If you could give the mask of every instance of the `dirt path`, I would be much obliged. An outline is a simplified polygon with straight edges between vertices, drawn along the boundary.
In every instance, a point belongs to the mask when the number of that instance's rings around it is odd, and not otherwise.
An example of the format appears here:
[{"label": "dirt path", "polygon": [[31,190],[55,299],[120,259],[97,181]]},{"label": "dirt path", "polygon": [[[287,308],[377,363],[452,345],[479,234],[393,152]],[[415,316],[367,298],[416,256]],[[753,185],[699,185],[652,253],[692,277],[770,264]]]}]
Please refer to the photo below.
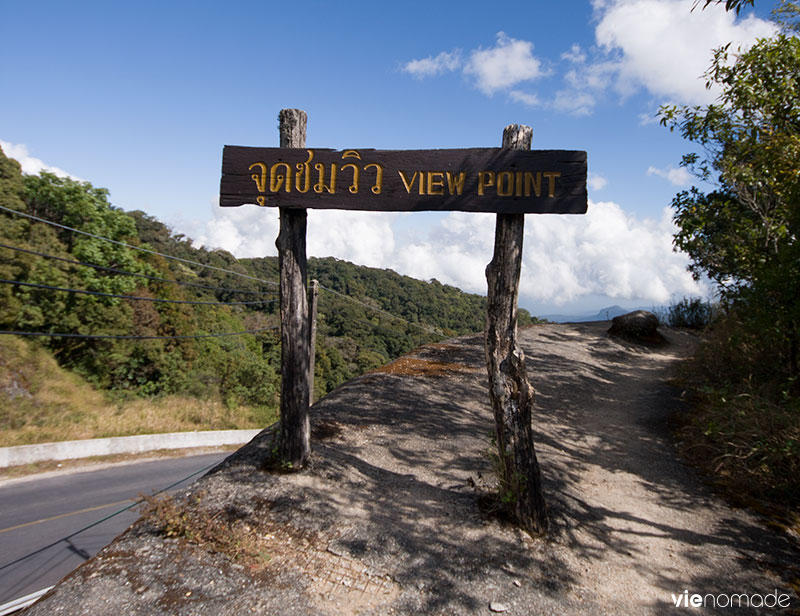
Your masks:
[{"label": "dirt path", "polygon": [[787,541],[766,531],[751,515],[730,508],[713,496],[675,457],[666,422],[678,403],[678,392],[666,385],[672,363],[687,353],[693,341],[688,333],[667,332],[671,345],[651,350],[602,336],[606,324],[525,330],[522,339],[529,356],[529,369],[537,381],[541,452],[558,527],[555,542],[563,547],[563,563],[575,577],[574,587],[606,606],[616,605],[622,613],[646,613],[646,606],[661,614],[675,595],[687,590],[692,594],[769,593],[781,585],[763,569],[778,571],[798,562],[798,554]]},{"label": "dirt path", "polygon": [[[284,616],[312,614],[662,614],[686,612],[673,604],[672,593],[769,593],[785,587],[772,573],[800,561],[800,554],[790,541],[766,531],[751,515],[731,509],[712,496],[674,456],[665,424],[680,394],[665,384],[672,364],[688,351],[691,336],[667,331],[671,345],[654,350],[607,338],[604,324],[535,326],[519,332],[537,394],[535,430],[554,526],[549,540],[535,540],[491,515],[479,505],[481,489],[493,481],[487,455],[493,423],[488,401],[482,339],[477,335],[430,346],[383,369],[351,381],[313,407],[314,456],[309,470],[292,474],[264,473],[260,464],[271,445],[268,433],[262,434],[191,489],[208,518],[229,520],[232,528],[251,529],[268,561],[252,567],[156,533],[148,523],[140,523],[67,579],[28,614],[280,614]],[[736,608],[736,614],[777,612]]]}]

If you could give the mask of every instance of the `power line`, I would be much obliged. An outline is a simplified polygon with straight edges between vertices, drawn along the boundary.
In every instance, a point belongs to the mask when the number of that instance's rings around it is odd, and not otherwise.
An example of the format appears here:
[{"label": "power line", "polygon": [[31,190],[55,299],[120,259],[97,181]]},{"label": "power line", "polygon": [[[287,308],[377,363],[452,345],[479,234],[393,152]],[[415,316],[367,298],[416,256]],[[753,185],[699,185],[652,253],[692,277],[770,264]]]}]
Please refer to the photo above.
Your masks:
[{"label": "power line", "polygon": [[[136,250],[204,268],[207,268],[243,277],[274,286],[280,286],[277,282],[265,280],[239,272],[169,255],[149,249],[131,245],[126,243],[90,233],[44,219],[0,205],[1,210],[33,220],[84,235]],[[444,336],[440,332],[417,323],[413,323],[403,318],[339,292],[319,284],[322,289],[361,305],[372,310],[382,313],[391,318],[402,321],[414,327],[435,335]]]},{"label": "power line", "polygon": [[265,294],[265,292],[240,289],[230,289],[223,287],[217,287],[183,281],[173,280],[151,275],[131,272],[124,270],[66,258],[6,244],[0,242],[0,247],[33,255],[60,261],[75,265],[90,267],[98,270],[111,272],[134,277],[144,278],[150,280],[209,290],[231,292],[231,293],[254,294],[258,295]]},{"label": "power line", "polygon": [[36,221],[101,240],[132,249],[160,256],[169,259],[234,275],[264,283],[270,285],[279,286],[279,283],[265,280],[239,272],[207,264],[203,264],[198,262],[166,254],[150,249],[129,244],[80,230],[58,223],[44,219],[0,205],[1,210]]},{"label": "power line", "polygon": [[113,339],[136,340],[175,339],[187,339],[210,338],[234,336],[249,334],[254,334],[269,331],[277,330],[278,326],[268,327],[242,331],[211,334],[177,335],[166,336],[150,335],[130,335],[98,334],[87,334],[44,332],[8,331],[0,330],[0,335],[13,335],[22,336],[45,337],[79,338],[88,339]]},{"label": "power line", "polygon": [[0,279],[0,283],[10,284],[20,286],[50,290],[103,297],[154,302],[161,303],[204,305],[260,305],[273,303],[279,299],[250,301],[242,302],[223,302],[192,300],[176,300],[125,295],[60,287],[43,284]]},{"label": "power line", "polygon": [[[57,545],[62,542],[68,541],[78,535],[114,517],[123,513],[144,502],[145,498],[141,497],[129,505],[58,540],[33,552],[32,552],[4,565],[0,566],[0,571],[5,569]],[[207,466],[154,493],[152,496],[156,496],[217,465],[220,462],[215,462]]]}]

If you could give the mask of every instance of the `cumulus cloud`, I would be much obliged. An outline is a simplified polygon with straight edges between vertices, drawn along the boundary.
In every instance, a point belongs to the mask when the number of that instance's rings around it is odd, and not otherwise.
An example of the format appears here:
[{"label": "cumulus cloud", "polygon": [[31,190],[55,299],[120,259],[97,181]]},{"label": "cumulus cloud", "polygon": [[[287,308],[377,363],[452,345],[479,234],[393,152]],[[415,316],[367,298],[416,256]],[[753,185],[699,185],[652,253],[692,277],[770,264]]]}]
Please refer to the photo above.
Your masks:
[{"label": "cumulus cloud", "polygon": [[564,52],[560,57],[573,63],[583,63],[586,61],[587,57],[586,53],[583,50],[579,44],[573,44],[571,48],[568,52]]},{"label": "cumulus cloud", "polygon": [[533,43],[526,41],[514,39],[508,36],[503,32],[498,32],[497,37],[497,44],[490,48],[473,50],[464,71],[474,77],[476,86],[485,93],[490,95],[499,90],[507,89],[522,82],[534,80],[546,74],[541,61],[532,55]]},{"label": "cumulus cloud", "polygon": [[517,90],[513,90],[508,93],[510,97],[514,102],[519,102],[532,107],[541,105],[541,100],[537,95]]},{"label": "cumulus cloud", "polygon": [[607,179],[597,174],[589,173],[587,181],[588,185],[591,190],[601,190],[606,187],[608,183]]},{"label": "cumulus cloud", "polygon": [[[618,299],[663,303],[677,295],[702,295],[704,291],[686,270],[688,256],[672,251],[672,235],[676,230],[666,207],[660,220],[641,220],[628,214],[616,203],[590,201],[588,213],[582,216],[532,215],[526,217],[522,275],[520,292],[526,301],[565,304],[590,295],[604,295]],[[495,215],[451,212],[415,237],[406,238],[394,228],[403,214],[310,210],[308,227],[308,255],[333,256],[373,267],[390,268],[404,274],[427,280],[433,278],[471,292],[486,293],[485,268],[493,253]],[[214,218],[197,237],[202,245],[227,249],[239,257],[276,255],[275,242],[279,227],[277,212],[271,209],[244,206],[216,210]]]},{"label": "cumulus cloud", "polygon": [[[477,89],[490,96],[499,91],[509,91],[520,83],[532,81],[548,74],[541,60],[533,55],[533,42],[515,39],[499,31],[496,36],[496,43],[493,47],[473,49],[463,61],[461,51],[442,52],[435,56],[412,60],[403,65],[402,70],[418,78],[428,77],[458,70],[471,79]],[[511,92],[512,99],[531,105],[537,102],[535,95],[518,91]]]},{"label": "cumulus cloud", "polygon": [[692,175],[687,169],[682,167],[678,168],[669,167],[665,169],[660,169],[653,166],[650,166],[647,171],[648,176],[654,175],[666,179],[676,186],[682,187],[690,185],[692,181]]},{"label": "cumulus cloud", "polygon": [[[375,267],[386,267],[386,262],[395,249],[395,241],[392,223],[399,215],[395,213],[367,212],[345,212],[337,210],[309,210],[307,228],[307,251],[310,256],[333,256],[360,264]],[[213,218],[202,227],[193,231],[196,243],[211,248],[222,248],[240,258],[270,256],[277,255],[275,243],[280,227],[278,211],[273,208],[243,206],[232,208],[215,208]]]},{"label": "cumulus cloud", "polygon": [[525,105],[552,108],[575,116],[590,115],[599,102],[610,95],[626,98],[643,90],[655,99],[657,104],[668,101],[678,104],[706,104],[713,101],[719,92],[706,89],[703,75],[710,65],[713,49],[732,42],[732,49],[749,47],[757,38],[771,36],[777,31],[774,24],[751,15],[743,19],[715,4],[704,10],[692,10],[696,0],[593,0],[596,45],[586,50],[576,43],[560,55],[562,86],[554,88],[556,94],[546,97],[520,89],[518,85],[552,75],[560,61],[549,62],[533,55],[533,42],[512,38],[500,31],[494,47],[473,49],[464,60],[459,52],[447,52],[406,63],[402,69],[418,78],[460,69],[487,96],[506,91],[511,100]]},{"label": "cumulus cloud", "polygon": [[595,32],[598,45],[607,53],[615,56],[616,72],[614,86],[621,95],[628,95],[643,87],[656,97],[668,97],[686,104],[707,104],[715,98],[716,92],[706,90],[702,75],[710,65],[713,49],[732,42],[732,47],[752,45],[756,38],[775,34],[775,25],[751,15],[744,19],[737,19],[734,12],[726,12],[720,7],[712,6],[705,10],[691,10],[695,0],[616,0],[595,4],[600,19]]},{"label": "cumulus cloud", "polygon": [[[628,215],[614,202],[590,202],[588,213],[583,216],[527,216],[526,223],[520,293],[529,301],[563,304],[591,295],[604,295],[619,299],[636,299],[661,304],[676,295],[701,295],[704,291],[685,269],[689,258],[672,250],[672,236],[675,230],[668,207],[658,221],[640,220]],[[494,215],[453,212],[423,241],[404,248],[396,254],[396,267],[410,275],[426,279],[434,278],[473,292],[486,293],[484,269],[491,257],[494,238]]]},{"label": "cumulus cloud", "polygon": [[557,92],[552,104],[555,109],[576,116],[586,116],[592,113],[597,102],[597,98],[593,93],[586,91],[579,91],[561,90]]},{"label": "cumulus cloud", "polygon": [[455,71],[461,67],[461,54],[459,50],[451,52],[442,52],[435,56],[410,61],[401,67],[403,70],[420,79],[445,73]]},{"label": "cumulus cloud", "polygon": [[43,171],[55,174],[60,177],[69,178],[79,181],[83,180],[57,167],[51,166],[46,164],[41,160],[30,155],[27,146],[23,144],[14,144],[0,139],[0,146],[7,157],[15,159],[20,163],[23,173],[31,175],[36,175]]}]

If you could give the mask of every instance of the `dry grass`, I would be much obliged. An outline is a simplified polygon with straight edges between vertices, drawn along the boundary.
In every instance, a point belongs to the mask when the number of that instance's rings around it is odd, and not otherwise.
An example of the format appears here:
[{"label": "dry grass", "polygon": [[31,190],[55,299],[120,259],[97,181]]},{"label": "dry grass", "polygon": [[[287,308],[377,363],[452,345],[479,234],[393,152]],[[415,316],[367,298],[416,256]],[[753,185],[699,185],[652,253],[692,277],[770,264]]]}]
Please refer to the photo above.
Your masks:
[{"label": "dry grass", "polygon": [[767,380],[756,386],[754,379],[742,377],[752,371],[757,361],[745,342],[731,343],[733,339],[731,324],[723,321],[704,335],[704,339],[695,356],[684,368],[681,381],[690,395],[690,409],[677,418],[675,429],[679,449],[684,458],[701,469],[722,494],[737,505],[750,507],[768,515],[781,525],[800,531],[800,401],[790,390],[780,391],[779,380]]},{"label": "dry grass", "polygon": [[142,495],[143,503],[141,510],[142,515],[167,537],[173,537],[200,546],[210,552],[224,554],[233,561],[246,565],[252,570],[260,570],[270,561],[271,557],[262,531],[249,516],[232,506],[218,511],[208,511],[203,508],[202,502],[204,495],[202,492],[191,497],[186,502],[178,502],[172,495],[150,496]]},{"label": "dry grass", "polygon": [[225,429],[253,429],[267,426],[276,419],[274,409],[246,406],[230,408],[219,399],[203,399],[175,396],[152,399],[138,399],[116,403],[110,401],[78,376],[61,369],[47,353],[33,345],[15,338],[1,337],[0,342],[0,447],[58,441],[142,434]]},{"label": "dry grass", "polygon": [[408,376],[446,376],[458,373],[465,374],[472,374],[476,372],[474,368],[461,363],[445,362],[414,357],[404,356],[386,365],[371,371],[371,374],[381,373]]}]

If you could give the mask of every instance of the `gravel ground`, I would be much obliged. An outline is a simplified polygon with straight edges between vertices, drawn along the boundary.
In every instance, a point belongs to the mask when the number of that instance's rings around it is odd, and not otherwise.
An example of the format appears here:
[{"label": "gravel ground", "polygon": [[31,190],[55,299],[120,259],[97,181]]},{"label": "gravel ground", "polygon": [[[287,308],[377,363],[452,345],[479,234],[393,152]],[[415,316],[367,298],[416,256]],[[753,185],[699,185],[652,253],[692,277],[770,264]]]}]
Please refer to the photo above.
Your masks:
[{"label": "gravel ground", "polygon": [[67,615],[334,614],[679,614],[688,610],[673,603],[686,590],[724,601],[728,594],[787,594],[790,608],[687,608],[693,613],[800,613],[800,602],[786,583],[800,560],[797,539],[776,534],[747,512],[732,509],[713,496],[676,458],[669,437],[667,420],[680,404],[679,392],[667,384],[672,364],[692,348],[692,335],[674,330],[662,331],[670,344],[653,349],[607,337],[608,324],[542,325],[519,330],[536,396],[534,426],[553,527],[548,539],[533,539],[499,517],[491,505],[492,473],[488,455],[493,421],[487,393],[482,336],[468,336],[425,348],[346,384],[312,407],[313,457],[308,469],[297,473],[266,472],[262,465],[272,446],[271,431],[265,431],[182,494],[217,532],[241,540],[225,548],[167,537],[145,518],[67,578],[25,614]]}]

